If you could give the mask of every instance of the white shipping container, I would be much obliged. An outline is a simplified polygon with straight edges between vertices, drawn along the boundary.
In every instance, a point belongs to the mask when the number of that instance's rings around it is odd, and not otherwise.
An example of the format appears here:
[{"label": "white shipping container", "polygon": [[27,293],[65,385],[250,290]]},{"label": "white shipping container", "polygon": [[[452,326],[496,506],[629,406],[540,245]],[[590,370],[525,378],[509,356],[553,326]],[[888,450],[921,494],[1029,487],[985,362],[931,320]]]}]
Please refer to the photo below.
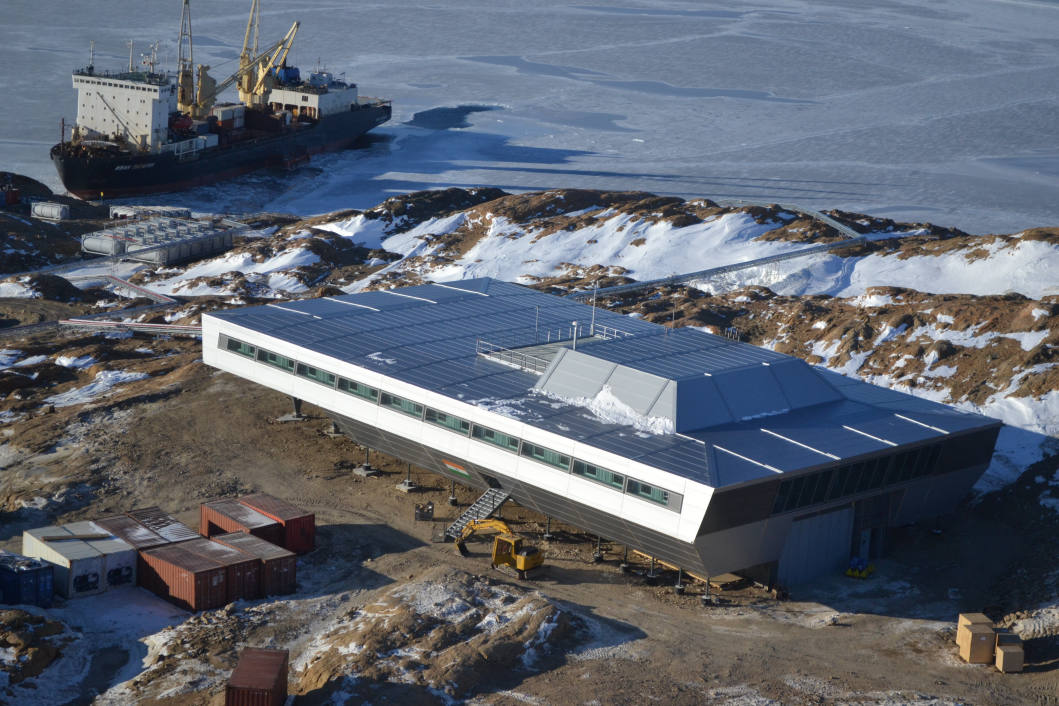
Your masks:
[{"label": "white shipping container", "polygon": [[72,537],[72,533],[63,527],[47,527],[24,531],[22,554],[29,557],[39,559],[53,565],[54,589],[57,594],[67,599],[99,594],[106,590],[103,555],[83,541],[72,539],[56,541],[42,541],[46,537]]},{"label": "white shipping container", "polygon": [[97,534],[106,535],[108,539],[94,540],[85,540],[89,546],[102,554],[105,562],[103,576],[107,589],[136,586],[136,571],[138,554],[135,548],[118,537],[92,522],[79,522],[64,525],[65,529],[76,535],[88,535]]}]

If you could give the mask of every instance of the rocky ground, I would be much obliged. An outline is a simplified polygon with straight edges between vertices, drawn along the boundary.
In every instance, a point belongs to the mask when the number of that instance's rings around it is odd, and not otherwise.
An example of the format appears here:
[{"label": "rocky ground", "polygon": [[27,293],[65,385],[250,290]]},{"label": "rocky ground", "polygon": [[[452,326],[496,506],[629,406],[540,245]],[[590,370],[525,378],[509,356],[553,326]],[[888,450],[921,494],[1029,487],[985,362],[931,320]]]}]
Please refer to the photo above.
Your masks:
[{"label": "rocky ground", "polygon": [[[1055,556],[1059,555],[1059,455],[1019,470],[1015,481],[983,490],[935,526],[901,528],[893,533],[891,554],[868,581],[831,576],[798,588],[787,602],[749,585],[723,591],[721,605],[701,606],[702,583],[674,596],[671,576],[650,582],[643,559],[632,556],[633,573],[617,572],[624,548],[604,542],[605,562],[594,565],[595,538],[553,524],[556,540],[543,542],[544,519],[520,507],[504,507],[505,520],[543,549],[554,570],[546,580],[521,584],[487,570],[488,541],[472,542],[470,559],[431,541],[434,527],[413,521],[412,503],[433,500],[443,523],[449,488],[440,478],[412,468],[422,491],[410,497],[393,489],[406,471],[403,461],[372,454],[382,478],[364,479],[350,473],[365,453],[348,439],[328,436],[329,421],[311,407],[308,422],[278,424],[290,400],[202,365],[198,340],[125,334],[71,336],[42,333],[4,338],[0,353],[0,548],[19,551],[22,529],[158,504],[195,528],[201,501],[261,490],[314,510],[320,527],[318,549],[299,561],[299,592],[288,599],[243,603],[195,617],[166,613],[137,589],[135,602],[156,617],[123,627],[94,628],[92,598],[67,602],[47,615],[4,612],[0,669],[9,675],[0,703],[218,705],[224,679],[244,645],[290,648],[293,690],[303,704],[596,703],[752,704],[841,702],[871,704],[1056,703],[1059,645]],[[780,296],[765,286],[708,286],[661,288],[597,304],[667,326],[702,326],[885,385],[963,406],[1043,400],[1055,389],[1055,297],[938,295],[897,288],[875,288],[858,297]],[[471,251],[489,214],[500,214],[545,239],[590,218],[605,219],[618,212],[682,223],[718,215],[716,204],[634,194],[564,191],[516,196],[452,189],[391,199],[369,213],[344,212],[308,220],[263,213],[255,224],[262,234],[237,244],[238,255],[269,260],[295,244],[315,249],[319,261],[292,269],[305,291],[281,294],[239,271],[215,276],[227,291],[184,299],[148,320],[195,324],[204,310],[264,302],[276,296],[326,296],[374,275],[369,288],[409,285]],[[957,612],[985,610],[1027,639],[1027,673],[1015,676],[960,663],[951,631]],[[364,217],[395,233],[461,212],[468,216],[428,258],[403,257],[341,237],[329,225]],[[65,318],[121,296],[110,290],[72,291],[40,277],[29,283],[40,297],[0,300],[0,318],[19,323]],[[835,213],[852,227],[874,233],[915,230],[919,235],[875,239],[865,247],[917,253],[943,247],[974,259],[982,240],[948,229]],[[524,283],[558,294],[630,280],[621,267],[566,264],[551,276],[527,278]],[[819,242],[838,234],[775,209],[755,209],[749,215],[772,227],[762,238]],[[143,269],[134,280],[142,284],[173,274]],[[1014,236],[996,236],[988,248],[1008,247]],[[471,490],[456,489],[462,507],[475,499]],[[1021,235],[1049,240],[1054,232]]]}]

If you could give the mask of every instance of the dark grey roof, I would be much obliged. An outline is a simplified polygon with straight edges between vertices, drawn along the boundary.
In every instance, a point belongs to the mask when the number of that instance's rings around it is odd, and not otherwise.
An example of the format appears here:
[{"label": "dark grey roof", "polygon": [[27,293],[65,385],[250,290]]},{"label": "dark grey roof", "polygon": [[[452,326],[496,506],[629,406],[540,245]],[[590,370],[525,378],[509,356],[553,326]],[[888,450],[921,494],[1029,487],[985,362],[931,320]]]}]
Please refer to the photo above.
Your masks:
[{"label": "dark grey roof", "polygon": [[[592,307],[497,280],[478,279],[213,312],[208,315],[455,399],[514,416],[524,423],[717,488],[786,472],[839,463],[843,459],[892,451],[896,445],[918,443],[955,433],[1000,424],[994,420],[838,375],[782,354],[688,328],[673,330],[598,308],[594,323],[615,329],[628,337],[582,343],[577,350],[560,349],[542,376],[477,355],[478,339],[495,343],[591,321]],[[651,434],[627,425],[606,422],[582,407],[565,403],[562,398],[593,397],[605,386],[640,415],[672,419],[677,433]]]}]

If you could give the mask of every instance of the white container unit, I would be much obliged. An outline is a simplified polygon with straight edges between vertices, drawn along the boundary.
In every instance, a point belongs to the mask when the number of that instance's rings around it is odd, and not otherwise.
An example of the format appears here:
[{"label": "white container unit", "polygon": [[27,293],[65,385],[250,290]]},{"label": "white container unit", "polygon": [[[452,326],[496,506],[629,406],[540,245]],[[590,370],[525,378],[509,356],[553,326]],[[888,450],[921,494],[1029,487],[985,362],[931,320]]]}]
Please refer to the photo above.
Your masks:
[{"label": "white container unit", "polygon": [[106,535],[107,539],[85,540],[86,544],[102,554],[105,562],[103,576],[107,590],[118,588],[135,586],[138,554],[136,548],[92,522],[78,522],[62,526],[73,534],[85,536],[90,535]]},{"label": "white container unit", "polygon": [[53,565],[54,587],[55,593],[67,599],[99,594],[106,590],[104,555],[83,541],[74,539],[58,539],[58,541],[44,541],[44,538],[72,537],[74,535],[64,527],[46,527],[24,531],[22,554],[29,557],[39,559]]}]

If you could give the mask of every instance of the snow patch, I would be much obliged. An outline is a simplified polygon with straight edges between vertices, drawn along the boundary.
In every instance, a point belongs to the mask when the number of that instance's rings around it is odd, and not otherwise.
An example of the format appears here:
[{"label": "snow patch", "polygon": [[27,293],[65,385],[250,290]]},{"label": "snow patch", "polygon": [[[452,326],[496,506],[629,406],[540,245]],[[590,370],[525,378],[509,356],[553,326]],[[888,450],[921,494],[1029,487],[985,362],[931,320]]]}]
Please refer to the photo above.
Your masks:
[{"label": "snow patch", "polygon": [[111,394],[114,386],[125,383],[144,379],[149,377],[147,373],[116,371],[102,371],[96,374],[95,381],[84,387],[46,398],[45,401],[51,403],[56,407],[64,407],[91,402],[99,397]]},{"label": "snow patch", "polygon": [[560,405],[568,405],[584,408],[602,423],[630,426],[641,432],[657,435],[675,434],[675,422],[667,417],[650,417],[639,414],[628,405],[615,396],[610,385],[605,385],[594,398],[571,398],[540,390],[535,391],[555,401]]},{"label": "snow patch", "polygon": [[85,355],[80,357],[62,356],[58,356],[54,362],[58,366],[78,369],[87,368],[94,364],[97,360],[92,355]]}]

